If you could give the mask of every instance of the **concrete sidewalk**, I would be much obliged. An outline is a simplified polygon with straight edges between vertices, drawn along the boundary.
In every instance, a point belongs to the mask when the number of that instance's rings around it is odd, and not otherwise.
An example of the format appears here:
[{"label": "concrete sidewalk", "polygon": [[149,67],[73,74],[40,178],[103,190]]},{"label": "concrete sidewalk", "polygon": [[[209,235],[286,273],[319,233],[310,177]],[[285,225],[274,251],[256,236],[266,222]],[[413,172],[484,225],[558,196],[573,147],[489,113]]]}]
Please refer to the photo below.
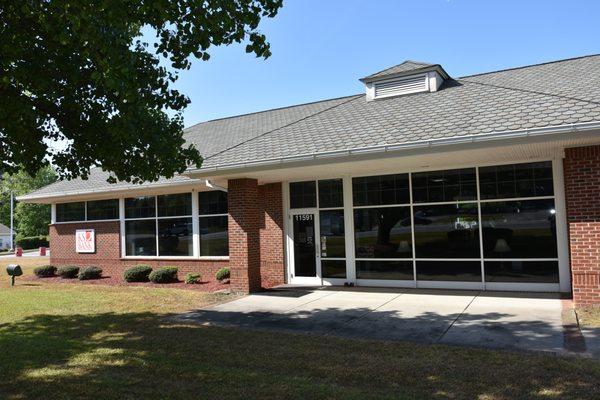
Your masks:
[{"label": "concrete sidewalk", "polygon": [[336,288],[310,289],[288,288],[250,295],[234,301],[181,315],[182,319],[204,324],[339,336],[344,337],[389,340],[404,340],[427,343],[440,343],[505,349],[552,352],[561,354],[586,353],[586,348],[570,303],[555,294],[533,294],[515,293],[369,288]]}]

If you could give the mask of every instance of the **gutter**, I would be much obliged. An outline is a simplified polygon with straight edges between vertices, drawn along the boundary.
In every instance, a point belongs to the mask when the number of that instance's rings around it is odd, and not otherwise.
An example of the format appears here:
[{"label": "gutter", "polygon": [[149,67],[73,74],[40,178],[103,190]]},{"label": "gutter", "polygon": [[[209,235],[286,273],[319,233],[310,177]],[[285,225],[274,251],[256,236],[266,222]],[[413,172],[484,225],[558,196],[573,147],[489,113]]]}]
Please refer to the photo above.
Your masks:
[{"label": "gutter", "polygon": [[600,120],[591,122],[518,130],[494,132],[482,134],[475,134],[446,138],[432,139],[385,145],[379,145],[321,152],[309,153],[299,155],[271,158],[248,162],[217,165],[212,167],[196,169],[191,168],[182,174],[189,176],[193,176],[197,174],[208,174],[216,172],[238,170],[255,167],[282,165],[297,162],[308,162],[354,155],[385,153],[417,149],[433,149],[444,146],[481,143],[514,139],[536,138],[568,133],[582,133],[594,130],[600,130]]}]

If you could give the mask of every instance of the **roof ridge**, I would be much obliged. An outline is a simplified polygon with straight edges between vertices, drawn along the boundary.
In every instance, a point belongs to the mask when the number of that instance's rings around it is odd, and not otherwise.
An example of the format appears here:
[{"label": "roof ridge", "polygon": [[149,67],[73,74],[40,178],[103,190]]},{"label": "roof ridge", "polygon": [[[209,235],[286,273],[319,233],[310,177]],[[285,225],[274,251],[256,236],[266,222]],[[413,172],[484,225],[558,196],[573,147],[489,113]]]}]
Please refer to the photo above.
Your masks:
[{"label": "roof ridge", "polygon": [[[535,90],[520,88],[516,88],[507,86],[495,85],[493,84],[474,81],[465,80],[462,82],[467,83],[474,84],[502,89],[522,92],[548,96],[561,98],[564,99],[578,101],[587,103],[591,104],[600,105],[600,102],[589,100],[568,96],[553,93],[549,93]],[[459,78],[458,80],[463,78]]]},{"label": "roof ridge", "polygon": [[275,111],[288,109],[296,107],[311,105],[331,101],[362,95],[362,93],[357,94],[349,95],[342,96],[326,99],[319,100],[279,107],[263,110],[251,112],[225,117],[217,118],[196,123],[185,128],[184,130],[192,129],[190,128],[206,123],[236,118],[252,115]]},{"label": "roof ridge", "polygon": [[581,59],[595,57],[600,56],[600,53],[594,53],[596,54],[591,54],[563,59],[554,60],[550,61],[542,62],[534,64],[522,65],[522,66],[506,68],[493,71],[484,72],[468,75],[463,76],[456,78],[456,80],[485,75],[509,71],[523,69],[545,65],[558,63],[571,61]]},{"label": "roof ridge", "polygon": [[290,126],[318,115],[347,103],[354,100],[364,96],[363,94],[358,94],[353,96],[346,96],[349,97],[346,101],[341,102],[312,114],[306,116],[297,120],[291,122],[287,124],[280,126],[256,136],[220,151],[209,156],[203,159],[205,160],[209,159],[213,157],[224,153],[228,151],[233,149],[269,134],[279,130]]}]

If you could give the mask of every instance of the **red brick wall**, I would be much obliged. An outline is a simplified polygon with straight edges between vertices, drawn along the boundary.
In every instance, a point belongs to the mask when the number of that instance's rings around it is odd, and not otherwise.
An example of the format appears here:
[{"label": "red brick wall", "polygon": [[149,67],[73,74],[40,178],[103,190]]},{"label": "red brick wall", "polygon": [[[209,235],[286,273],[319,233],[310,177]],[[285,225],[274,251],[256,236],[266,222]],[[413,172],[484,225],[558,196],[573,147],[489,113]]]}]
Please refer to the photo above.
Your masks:
[{"label": "red brick wall", "polygon": [[260,217],[260,266],[261,284],[263,288],[267,288],[279,285],[285,283],[284,242],[284,223],[283,208],[282,183],[274,183],[265,185],[259,186],[259,196],[261,200]]},{"label": "red brick wall", "polygon": [[578,305],[587,305],[600,303],[600,146],[583,147],[566,149],[565,153],[564,168],[565,188],[570,254],[574,302]]},{"label": "red brick wall", "polygon": [[257,179],[235,179],[228,182],[228,208],[229,214],[228,221],[230,269],[231,273],[231,288],[235,291],[246,292],[259,290],[261,286],[260,277],[260,246],[259,223],[259,193]]},{"label": "red brick wall", "polygon": [[[120,247],[120,230],[118,221],[111,222],[95,222],[56,224],[50,226],[50,240],[51,252],[50,263],[57,266],[68,265],[88,266],[92,265],[102,267],[104,276],[122,276],[123,270],[130,266],[142,264],[154,267],[170,265],[178,266],[180,280],[187,272],[198,272],[202,274],[204,280],[213,280],[217,270],[228,265],[228,260],[208,261],[203,260],[157,259],[122,259]],[[75,253],[75,229],[95,229],[96,253]]]}]

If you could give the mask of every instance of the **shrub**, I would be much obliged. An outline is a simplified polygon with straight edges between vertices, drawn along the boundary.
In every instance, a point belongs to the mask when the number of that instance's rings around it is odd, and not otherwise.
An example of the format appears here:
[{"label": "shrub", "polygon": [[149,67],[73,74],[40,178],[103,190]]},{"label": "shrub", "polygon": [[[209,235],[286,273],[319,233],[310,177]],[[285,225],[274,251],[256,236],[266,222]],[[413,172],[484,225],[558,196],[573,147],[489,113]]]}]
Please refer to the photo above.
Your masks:
[{"label": "shrub", "polygon": [[86,280],[97,279],[101,278],[102,274],[102,269],[98,267],[94,266],[83,267],[79,272],[78,277],[79,280]]},{"label": "shrub", "polygon": [[154,283],[171,283],[177,281],[177,277],[178,267],[163,267],[155,270],[151,272],[149,276],[149,280]]},{"label": "shrub", "polygon": [[222,268],[217,271],[215,276],[218,281],[223,281],[230,278],[230,272],[229,268],[225,268]]},{"label": "shrub", "polygon": [[132,267],[125,270],[123,276],[125,281],[130,282],[146,282],[149,280],[149,276],[152,271],[152,267],[145,265],[137,265]]},{"label": "shrub", "polygon": [[188,284],[193,284],[200,283],[202,277],[200,273],[187,273],[185,277],[185,283]]},{"label": "shrub", "polygon": [[72,279],[76,278],[79,272],[79,267],[75,266],[62,266],[57,269],[57,274],[61,277],[67,279]]},{"label": "shrub", "polygon": [[41,266],[34,269],[34,274],[38,277],[51,277],[55,276],[57,269],[55,266],[49,265],[44,265],[46,266]]},{"label": "shrub", "polygon": [[16,245],[21,247],[25,250],[38,248],[41,247],[48,247],[49,245],[48,236],[43,236],[21,237],[17,236],[16,241]]}]

